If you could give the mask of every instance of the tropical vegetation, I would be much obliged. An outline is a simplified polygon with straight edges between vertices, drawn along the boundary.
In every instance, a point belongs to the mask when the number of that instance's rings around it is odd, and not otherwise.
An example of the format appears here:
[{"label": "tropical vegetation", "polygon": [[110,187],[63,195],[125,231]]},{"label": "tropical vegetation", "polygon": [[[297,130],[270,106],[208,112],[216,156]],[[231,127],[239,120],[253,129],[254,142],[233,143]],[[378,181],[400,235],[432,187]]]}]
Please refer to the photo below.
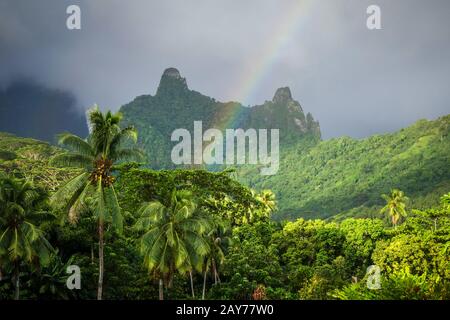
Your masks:
[{"label": "tropical vegetation", "polygon": [[[344,197],[340,197],[349,185],[336,183],[336,189],[327,189],[328,181],[322,180],[323,188],[336,194],[336,209],[342,213],[323,220],[320,209],[315,217],[282,219],[278,192],[269,189],[270,184],[254,183],[262,188],[251,188],[238,181],[245,175],[244,168],[211,171],[185,168],[161,170],[148,169],[148,161],[135,144],[139,134],[134,127],[123,125],[121,113],[101,112],[96,107],[89,112],[90,134],[86,139],[69,133],[61,133],[58,137],[61,149],[36,140],[0,133],[0,299],[336,299],[450,299],[450,196],[446,179],[418,195],[390,176],[384,176],[386,186],[377,185],[370,194],[359,193],[374,200],[374,207],[361,208],[361,214],[355,214],[353,204],[342,206]],[[316,174],[310,174],[309,180],[323,179],[332,172],[330,168],[342,165],[343,155],[325,141],[309,150],[310,157],[329,164],[324,168],[330,172],[322,177],[317,163]],[[399,143],[396,164],[410,160],[409,153],[425,156],[435,142],[419,140],[414,150]],[[78,265],[82,275],[81,288],[70,290],[67,286],[68,266]],[[376,265],[380,271],[380,289],[373,289],[367,285],[372,276],[367,269]],[[422,159],[422,164],[432,161],[437,171],[446,172],[433,155]],[[349,143],[347,157],[351,157],[357,144]],[[415,180],[421,182],[433,176],[426,173]],[[330,194],[325,206],[330,209],[334,199]],[[434,131],[446,142],[446,137],[439,128]],[[285,180],[285,196],[292,183]],[[337,162],[331,167],[332,153]],[[297,186],[302,189],[307,180]],[[343,165],[344,172],[350,169]]]}]

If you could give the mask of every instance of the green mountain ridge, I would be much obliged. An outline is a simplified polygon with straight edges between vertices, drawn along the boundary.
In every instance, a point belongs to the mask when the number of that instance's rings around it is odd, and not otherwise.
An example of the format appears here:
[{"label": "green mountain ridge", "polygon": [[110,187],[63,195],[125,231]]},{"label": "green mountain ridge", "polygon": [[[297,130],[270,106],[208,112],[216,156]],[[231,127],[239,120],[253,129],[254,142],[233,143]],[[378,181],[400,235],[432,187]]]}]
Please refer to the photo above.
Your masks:
[{"label": "green mountain ridge", "polygon": [[154,169],[168,169],[175,168],[170,159],[171,148],[176,144],[169,139],[173,129],[184,128],[192,132],[194,120],[202,120],[204,128],[223,128],[223,123],[227,124],[226,128],[253,128],[280,129],[280,171],[272,176],[261,176],[258,166],[243,165],[236,168],[238,180],[256,189],[271,189],[277,194],[279,210],[274,218],[281,219],[331,217],[337,215],[365,216],[375,214],[382,203],[381,194],[387,193],[393,188],[400,188],[419,204],[435,204],[438,199],[433,198],[436,191],[447,191],[450,184],[450,147],[448,134],[450,117],[445,116],[433,121],[419,120],[416,124],[394,133],[373,136],[360,140],[344,137],[321,141],[320,127],[310,113],[305,114],[299,103],[293,99],[289,87],[278,88],[272,100],[258,106],[246,107],[237,102],[222,103],[188,88],[186,79],[182,77],[177,69],[169,68],[163,74],[156,94],[140,96],[121,108],[125,125],[134,125],[139,131],[139,143],[147,153],[150,167]]},{"label": "green mountain ridge", "polygon": [[171,149],[176,144],[170,140],[171,134],[176,129],[183,128],[192,132],[194,121],[203,121],[203,128],[217,128],[222,129],[225,124],[227,129],[248,128],[280,129],[280,144],[289,143],[305,136],[318,140],[320,136],[320,126],[309,113],[305,115],[299,103],[292,99],[290,89],[286,87],[277,89],[272,101],[267,101],[261,105],[250,107],[245,107],[237,102],[219,102],[196,91],[189,89],[186,82],[177,69],[169,68],[164,71],[157,92],[154,96],[148,95],[139,96],[119,109],[124,114],[124,125],[134,125],[139,131],[139,143],[146,152],[150,167],[154,169],[169,169],[175,167],[170,158]]},{"label": "green mountain ridge", "polygon": [[[322,141],[318,124],[309,113],[305,115],[299,103],[292,98],[289,88],[279,88],[272,99],[259,106],[245,107],[236,102],[223,103],[189,89],[185,81],[176,69],[167,69],[164,73],[155,96],[146,95],[138,97],[122,108],[125,125],[133,125],[138,129],[140,146],[146,151],[150,169],[175,169],[170,159],[170,152],[175,142],[170,141],[171,132],[176,128],[192,129],[194,120],[202,120],[204,128],[221,126],[232,115],[236,116],[231,126],[246,128],[280,128],[280,168],[277,174],[270,176],[261,176],[258,166],[248,165],[237,166],[235,176],[238,181],[257,190],[270,189],[276,194],[279,210],[274,214],[274,219],[317,218],[329,218],[364,217],[378,215],[379,209],[384,202],[380,195],[396,188],[403,190],[411,200],[410,207],[432,207],[438,203],[439,196],[450,190],[450,114],[434,120],[420,120],[408,127],[393,133],[377,135],[362,139],[343,137]],[[39,140],[18,137],[5,133],[0,133],[0,171],[24,174],[53,190],[76,173],[73,169],[54,168],[48,165],[49,158],[61,150]],[[224,168],[207,168],[215,170]]]},{"label": "green mountain ridge", "polygon": [[280,170],[277,175],[264,177],[257,175],[256,169],[248,167],[239,171],[239,180],[257,189],[270,188],[276,193],[280,208],[277,218],[326,218],[341,213],[352,216],[377,214],[384,200],[379,196],[393,188],[398,188],[406,192],[417,207],[424,207],[437,204],[439,200],[436,195],[446,192],[450,187],[450,114],[433,121],[420,120],[411,126],[394,133],[373,136],[360,140],[344,137],[322,141],[315,145],[306,146],[301,141],[283,152],[280,161]]}]

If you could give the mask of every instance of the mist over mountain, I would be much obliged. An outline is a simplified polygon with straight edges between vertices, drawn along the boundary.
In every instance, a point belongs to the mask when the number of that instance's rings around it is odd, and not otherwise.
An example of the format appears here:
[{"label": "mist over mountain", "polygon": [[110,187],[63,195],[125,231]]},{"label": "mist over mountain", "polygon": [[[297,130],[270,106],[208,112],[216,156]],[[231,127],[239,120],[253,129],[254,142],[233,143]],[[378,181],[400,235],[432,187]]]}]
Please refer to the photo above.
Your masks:
[{"label": "mist over mountain", "polygon": [[9,132],[25,137],[30,137],[46,141],[51,143],[55,142],[55,135],[64,131],[68,131],[84,137],[88,134],[87,124],[84,116],[77,107],[77,101],[73,94],[67,91],[52,89],[43,86],[32,80],[19,80],[10,84],[3,90],[0,89],[0,131]]}]

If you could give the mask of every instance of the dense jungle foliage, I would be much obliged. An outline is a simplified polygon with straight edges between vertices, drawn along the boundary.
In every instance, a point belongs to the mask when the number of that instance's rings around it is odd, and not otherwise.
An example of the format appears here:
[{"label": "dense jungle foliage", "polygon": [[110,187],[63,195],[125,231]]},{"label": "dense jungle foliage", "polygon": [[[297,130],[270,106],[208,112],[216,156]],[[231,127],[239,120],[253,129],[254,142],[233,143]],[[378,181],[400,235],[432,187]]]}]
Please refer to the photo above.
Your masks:
[{"label": "dense jungle foliage", "polygon": [[[450,197],[445,178],[449,168],[436,157],[448,148],[448,117],[434,122],[421,122],[397,134],[354,141],[345,138],[311,147],[308,155],[298,162],[305,166],[313,156],[322,161],[324,176],[318,171],[309,178],[310,183],[321,180],[324,187],[329,184],[324,177],[333,175],[352,182],[360,172],[358,168],[372,165],[370,173],[382,175],[369,183],[372,187],[367,195],[378,207],[363,218],[354,218],[347,212],[334,221],[317,219],[284,221],[271,219],[278,211],[277,194],[265,187],[254,191],[238,181],[240,172],[229,169],[221,172],[182,169],[157,171],[146,168],[142,152],[132,145],[138,140],[134,127],[120,127],[121,115],[92,110],[90,117],[93,131],[87,140],[67,133],[59,135],[60,149],[36,140],[0,134],[0,299],[346,299],[450,299]],[[66,285],[69,275],[67,267],[77,265],[81,272],[81,289],[69,290]],[[443,187],[426,190],[419,197],[411,182],[399,183],[415,177],[418,184],[433,178]],[[431,172],[414,169],[399,180],[389,175],[418,160]],[[336,196],[336,211],[348,209],[342,195],[347,184],[325,189]],[[368,289],[374,275],[366,270],[373,264],[380,269],[379,289]],[[331,171],[331,157],[343,170]],[[353,155],[352,168],[341,165]],[[383,147],[378,153],[370,153],[370,143],[376,148]],[[360,160],[363,155],[371,155],[373,162]],[[383,176],[385,180],[383,187],[375,185]],[[303,179],[296,187],[304,188]],[[387,169],[378,173],[383,164]],[[383,162],[382,155],[390,159]]]},{"label": "dense jungle foliage", "polygon": [[394,187],[402,190],[411,196],[415,208],[425,208],[439,204],[439,196],[450,189],[450,115],[432,121],[420,120],[411,126],[394,133],[373,136],[360,140],[344,137],[322,141],[312,146],[301,141],[281,153],[280,170],[276,175],[266,177],[256,174],[255,168],[247,167],[240,171],[239,180],[245,184],[258,189],[270,188],[277,194],[280,210],[276,215],[276,219],[294,219],[298,217],[313,218],[326,218],[337,215],[335,218],[350,217],[373,217],[383,205],[383,200],[379,195],[387,192]]},{"label": "dense jungle foliage", "polygon": [[[271,101],[252,107],[246,107],[236,102],[223,103],[188,88],[186,81],[176,69],[170,68],[164,72],[156,94],[139,96],[129,103],[121,107],[126,125],[134,125],[139,131],[138,142],[146,154],[148,161],[145,166],[154,169],[165,169],[184,168],[174,165],[170,158],[171,150],[177,142],[171,142],[171,133],[178,128],[184,128],[193,133],[193,121],[203,121],[203,128],[233,129],[238,128],[280,129],[280,169],[274,176],[262,176],[259,171],[261,166],[243,165],[236,168],[238,181],[255,189],[271,189],[277,196],[279,210],[274,215],[274,219],[320,218],[369,217],[375,216],[384,203],[379,194],[388,193],[393,187],[398,188],[410,195],[415,207],[422,208],[438,205],[440,195],[448,191],[450,187],[450,115],[431,121],[421,120],[411,126],[397,132],[373,136],[363,139],[344,137],[321,141],[320,127],[310,113],[305,113],[299,102],[293,99],[289,88],[279,88]],[[211,171],[223,170],[215,166],[204,167]]]}]

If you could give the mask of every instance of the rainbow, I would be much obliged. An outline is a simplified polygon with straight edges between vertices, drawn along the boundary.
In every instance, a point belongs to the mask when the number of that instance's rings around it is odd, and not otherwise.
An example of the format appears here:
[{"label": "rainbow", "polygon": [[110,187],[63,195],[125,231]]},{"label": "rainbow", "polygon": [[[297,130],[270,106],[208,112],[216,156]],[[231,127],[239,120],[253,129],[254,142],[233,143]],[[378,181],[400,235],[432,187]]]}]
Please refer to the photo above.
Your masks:
[{"label": "rainbow", "polygon": [[[259,52],[262,53],[257,57],[252,57],[244,67],[235,87],[231,91],[229,95],[236,98],[244,103],[248,102],[259,87],[261,83],[269,74],[286,44],[291,40],[294,34],[300,30],[302,25],[306,20],[305,18],[311,7],[312,0],[292,0],[292,4],[284,17],[279,22],[271,36],[267,38],[264,45]],[[231,128],[235,128],[239,123],[243,115],[248,112],[243,108],[237,106],[237,103],[229,103],[215,118],[215,127],[220,129]]]}]

